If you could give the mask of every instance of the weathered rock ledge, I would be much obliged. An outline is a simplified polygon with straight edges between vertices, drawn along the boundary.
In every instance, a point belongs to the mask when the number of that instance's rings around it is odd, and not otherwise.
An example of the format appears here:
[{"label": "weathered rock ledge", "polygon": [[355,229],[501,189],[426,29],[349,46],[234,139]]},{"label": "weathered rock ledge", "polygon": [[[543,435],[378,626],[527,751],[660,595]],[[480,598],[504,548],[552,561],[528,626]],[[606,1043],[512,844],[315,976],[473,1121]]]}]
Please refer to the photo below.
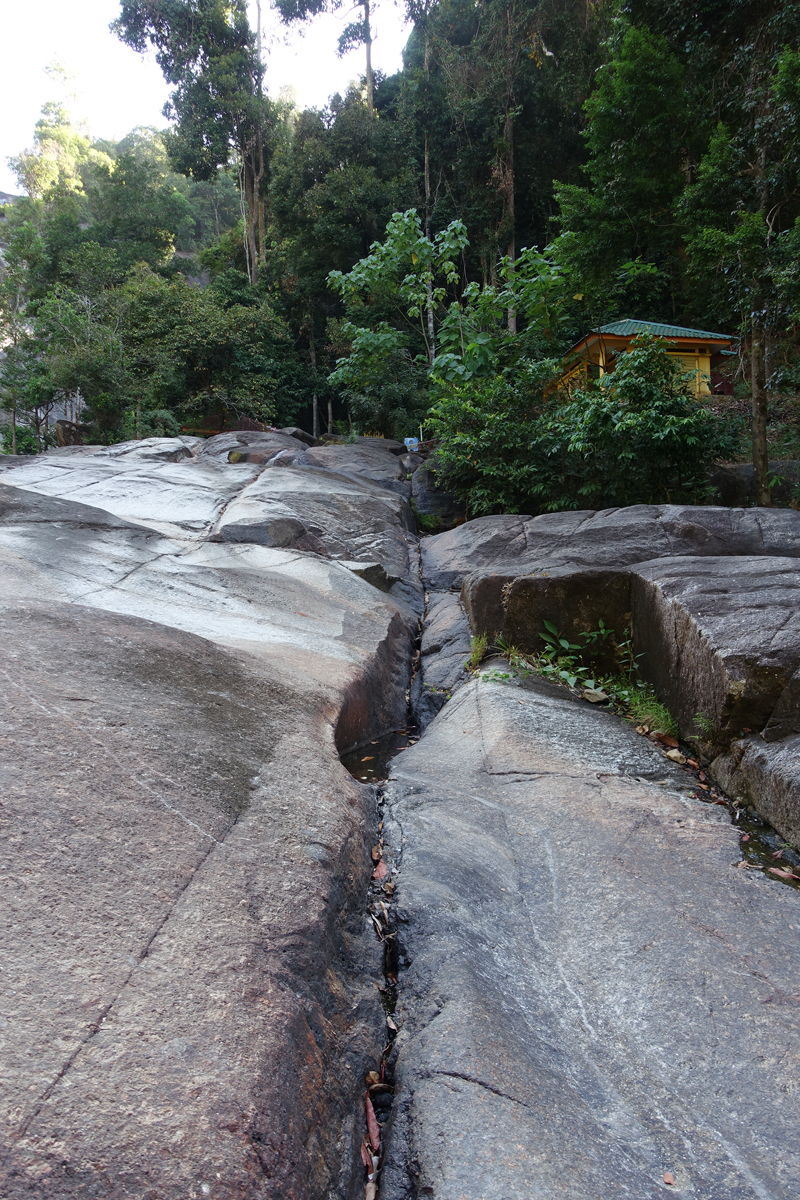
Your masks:
[{"label": "weathered rock ledge", "polygon": [[[604,624],[619,631],[629,627],[643,672],[676,717],[681,735],[715,761],[709,770],[725,787],[754,806],[790,840],[800,846],[800,767],[785,740],[800,735],[800,624],[796,603],[800,581],[800,514],[793,510],[774,510],[641,506],[623,510],[480,519],[423,542],[423,570],[429,588],[459,588],[473,634],[501,635],[524,651],[538,649],[545,620],[552,622],[568,637]],[[751,735],[759,735],[758,749],[741,741]]]}]

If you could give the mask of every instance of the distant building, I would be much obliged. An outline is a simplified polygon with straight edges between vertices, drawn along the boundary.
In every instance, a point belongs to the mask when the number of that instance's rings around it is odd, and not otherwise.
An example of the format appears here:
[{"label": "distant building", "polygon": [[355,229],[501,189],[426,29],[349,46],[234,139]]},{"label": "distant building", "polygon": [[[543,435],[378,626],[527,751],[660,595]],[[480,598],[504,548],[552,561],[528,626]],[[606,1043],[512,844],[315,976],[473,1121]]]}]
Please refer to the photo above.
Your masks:
[{"label": "distant building", "polygon": [[628,350],[634,338],[641,334],[649,334],[662,338],[668,343],[667,352],[678,360],[684,373],[689,375],[695,395],[699,395],[732,390],[719,373],[719,368],[733,353],[734,339],[727,335],[696,329],[647,321],[626,319],[607,324],[586,335],[564,356],[562,373],[557,383],[558,387],[573,386],[586,377],[599,378],[608,373],[612,373],[621,354]]}]

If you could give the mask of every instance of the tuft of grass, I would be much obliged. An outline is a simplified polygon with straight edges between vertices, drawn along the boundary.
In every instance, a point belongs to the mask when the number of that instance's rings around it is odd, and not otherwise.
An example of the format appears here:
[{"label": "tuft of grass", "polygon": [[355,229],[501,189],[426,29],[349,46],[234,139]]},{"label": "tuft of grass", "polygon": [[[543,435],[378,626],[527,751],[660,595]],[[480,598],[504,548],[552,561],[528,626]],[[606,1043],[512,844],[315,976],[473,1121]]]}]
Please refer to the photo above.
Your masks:
[{"label": "tuft of grass", "polygon": [[465,665],[469,671],[475,671],[486,654],[488,643],[488,638],[485,632],[471,638],[471,651],[470,656]]},{"label": "tuft of grass", "polygon": [[641,682],[630,691],[623,715],[637,725],[645,725],[651,732],[668,734],[674,737],[678,735],[677,723],[664,704],[659,702],[651,685]]}]

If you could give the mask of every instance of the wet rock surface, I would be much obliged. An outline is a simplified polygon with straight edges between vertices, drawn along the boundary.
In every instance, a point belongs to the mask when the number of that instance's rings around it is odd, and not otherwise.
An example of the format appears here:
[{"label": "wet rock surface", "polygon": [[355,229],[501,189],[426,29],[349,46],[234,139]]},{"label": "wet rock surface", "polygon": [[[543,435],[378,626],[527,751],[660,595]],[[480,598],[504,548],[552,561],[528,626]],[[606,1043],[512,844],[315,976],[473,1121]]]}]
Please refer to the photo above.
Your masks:
[{"label": "wet rock surface", "polygon": [[396,758],[386,790],[386,859],[399,867],[396,883],[399,977],[394,1050],[395,1099],[389,1124],[381,1196],[386,1200],[432,1195],[442,1200],[628,1196],[636,1200],[663,1195],[668,1171],[678,1194],[714,1199],[793,1196],[800,1174],[793,1133],[800,1115],[796,1091],[785,1087],[797,1064],[798,907],[796,893],[738,868],[738,835],[725,812],[689,797],[658,751],[623,724],[541,683],[511,684],[482,679],[466,685],[440,713],[419,743]]}]

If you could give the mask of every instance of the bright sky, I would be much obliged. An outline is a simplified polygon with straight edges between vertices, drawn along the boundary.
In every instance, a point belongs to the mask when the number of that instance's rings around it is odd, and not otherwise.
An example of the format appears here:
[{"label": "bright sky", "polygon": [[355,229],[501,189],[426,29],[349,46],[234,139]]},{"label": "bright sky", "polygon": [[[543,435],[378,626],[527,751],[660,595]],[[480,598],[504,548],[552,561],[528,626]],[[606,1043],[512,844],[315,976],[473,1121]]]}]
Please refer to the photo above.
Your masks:
[{"label": "bright sky", "polygon": [[[0,59],[0,189],[16,195],[21,191],[5,160],[32,144],[34,126],[44,101],[62,99],[59,86],[45,74],[45,68],[55,60],[76,77],[71,87],[80,97],[71,107],[75,116],[86,120],[93,137],[120,138],[135,125],[165,125],[161,110],[168,94],[160,72],[150,56],[143,59],[114,38],[107,28],[119,13],[119,0],[38,0],[34,11],[19,3],[4,6]],[[262,4],[263,45],[266,53],[268,89],[276,97],[282,85],[295,87],[298,106],[322,107],[333,92],[342,91],[364,71],[364,56],[361,48],[340,59],[336,55],[336,41],[343,27],[358,16],[345,7],[335,15],[316,18],[310,26],[286,33],[266,0]],[[373,55],[374,67],[390,74],[399,68],[408,30],[393,0],[382,0],[375,13]],[[255,28],[255,3],[251,3],[251,22]]]}]

